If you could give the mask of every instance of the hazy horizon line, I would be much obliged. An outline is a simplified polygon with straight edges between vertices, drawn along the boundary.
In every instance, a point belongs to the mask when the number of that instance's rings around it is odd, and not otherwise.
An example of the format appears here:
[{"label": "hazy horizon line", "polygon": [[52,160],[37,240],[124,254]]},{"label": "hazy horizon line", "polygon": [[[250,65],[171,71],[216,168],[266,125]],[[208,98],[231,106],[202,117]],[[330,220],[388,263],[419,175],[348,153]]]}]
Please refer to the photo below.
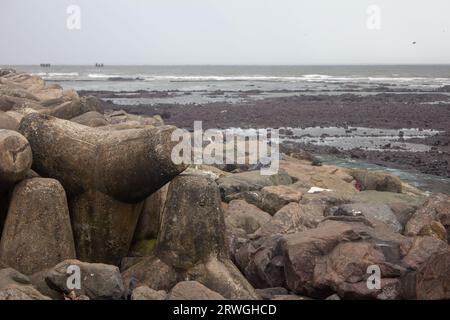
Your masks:
[{"label": "hazy horizon line", "polygon": [[[112,66],[120,67],[121,66],[132,66],[155,67],[169,67],[178,66],[183,67],[198,66],[209,67],[207,66],[216,67],[234,67],[232,66],[241,67],[266,66],[307,67],[337,66],[405,66],[450,66],[450,63],[419,63],[415,64],[407,63],[403,64],[397,63],[385,63],[381,64],[377,63],[351,64],[107,64],[100,62],[96,62],[103,64],[103,67]],[[1,67],[27,67],[31,66],[36,67],[40,67],[40,64],[0,64]],[[69,66],[73,67],[80,66],[95,66],[95,62],[91,64],[54,64],[47,62],[42,63],[48,64],[52,67],[53,66]]]}]

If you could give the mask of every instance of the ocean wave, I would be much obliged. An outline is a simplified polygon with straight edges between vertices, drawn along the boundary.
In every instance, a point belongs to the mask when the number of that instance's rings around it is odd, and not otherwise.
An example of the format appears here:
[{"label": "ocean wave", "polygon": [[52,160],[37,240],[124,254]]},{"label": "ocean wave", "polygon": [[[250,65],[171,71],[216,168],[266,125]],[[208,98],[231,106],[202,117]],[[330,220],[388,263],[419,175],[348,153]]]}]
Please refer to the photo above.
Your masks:
[{"label": "ocean wave", "polygon": [[80,80],[88,80],[107,81],[117,79],[132,80],[155,81],[182,82],[202,82],[225,81],[264,81],[275,82],[298,81],[307,79],[302,76],[298,77],[290,76],[273,76],[251,75],[234,76],[212,75],[157,75],[129,74],[88,74],[87,77],[80,77]]},{"label": "ocean wave", "polygon": [[99,79],[105,79],[117,77],[122,77],[122,75],[108,74],[88,74],[87,76],[88,78]]},{"label": "ocean wave", "polygon": [[95,79],[93,80],[106,81],[143,81],[145,77],[141,77],[136,75],[119,75],[99,74],[88,74],[88,77],[90,80]]},{"label": "ocean wave", "polygon": [[341,78],[328,75],[312,75],[290,76],[277,76],[255,75],[238,75],[240,76],[233,75],[231,76],[215,75],[156,75],[154,76],[144,76],[144,79],[148,81],[160,81],[183,82],[233,82],[237,81],[260,82],[314,82],[312,81],[322,82],[340,80],[346,80],[351,81],[355,78]]},{"label": "ocean wave", "polygon": [[34,73],[31,75],[35,75],[43,78],[44,79],[52,79],[52,80],[56,78],[75,78],[80,76],[78,72],[48,72],[50,73],[44,72],[37,72],[39,73]]},{"label": "ocean wave", "polygon": [[47,80],[92,81],[136,81],[159,82],[259,82],[290,83],[365,83],[381,84],[428,85],[445,85],[450,84],[450,78],[413,77],[389,76],[362,76],[358,75],[342,76],[323,74],[306,74],[297,76],[259,75],[178,75],[142,74],[97,73],[81,74],[77,72],[56,72],[48,73],[44,72],[34,73]]}]

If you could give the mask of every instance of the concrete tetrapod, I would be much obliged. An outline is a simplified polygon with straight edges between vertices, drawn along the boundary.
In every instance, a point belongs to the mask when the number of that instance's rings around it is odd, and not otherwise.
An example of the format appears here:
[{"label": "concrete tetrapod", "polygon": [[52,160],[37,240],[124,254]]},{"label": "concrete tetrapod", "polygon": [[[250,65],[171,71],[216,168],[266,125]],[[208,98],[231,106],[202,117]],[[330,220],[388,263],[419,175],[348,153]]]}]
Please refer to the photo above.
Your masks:
[{"label": "concrete tetrapod", "polygon": [[164,290],[168,291],[178,282],[186,280],[198,281],[210,289],[229,299],[254,299],[258,298],[253,288],[231,261],[226,243],[224,214],[221,205],[219,189],[214,181],[204,176],[190,175],[180,175],[171,182],[163,215],[160,230],[154,255],[145,258],[137,264],[126,270],[123,274],[126,286],[133,278],[156,290]]},{"label": "concrete tetrapod", "polygon": [[[135,207],[150,195],[159,189],[185,169],[184,165],[175,165],[171,159],[172,148],[176,142],[171,142],[171,135],[175,127],[171,126],[115,131],[104,131],[38,113],[31,113],[24,117],[19,130],[29,141],[33,152],[33,168],[42,176],[54,178],[61,182],[67,192],[76,241],[78,258],[86,261],[118,264],[127,253],[139,215]],[[101,232],[92,232],[104,228],[108,229]],[[122,224],[123,220],[128,224],[125,228]]]}]

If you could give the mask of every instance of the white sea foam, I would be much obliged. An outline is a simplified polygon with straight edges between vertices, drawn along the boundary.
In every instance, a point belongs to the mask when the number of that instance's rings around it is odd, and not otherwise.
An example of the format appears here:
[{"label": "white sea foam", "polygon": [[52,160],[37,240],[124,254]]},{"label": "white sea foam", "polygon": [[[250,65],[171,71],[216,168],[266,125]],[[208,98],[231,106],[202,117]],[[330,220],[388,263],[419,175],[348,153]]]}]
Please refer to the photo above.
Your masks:
[{"label": "white sea foam", "polygon": [[292,85],[297,89],[297,84],[306,88],[310,89],[317,85],[338,85],[343,84],[368,86],[379,85],[390,85],[402,87],[431,88],[436,88],[445,85],[450,85],[450,77],[436,77],[414,76],[394,74],[390,75],[335,75],[317,73],[293,74],[254,74],[248,73],[236,74],[220,74],[220,71],[212,74],[192,73],[187,72],[178,74],[176,73],[169,74],[155,72],[154,70],[147,72],[137,69],[135,73],[131,69],[122,73],[123,70],[111,68],[106,70],[98,70],[98,72],[94,72],[90,70],[74,72],[39,72],[34,74],[42,77],[47,80],[100,81],[122,80],[123,82],[137,80],[144,82],[151,82],[160,84],[169,83],[197,83],[201,86],[217,83],[230,83],[237,82],[255,83],[268,84],[273,83],[275,88],[280,88],[280,84]]},{"label": "white sea foam", "polygon": [[101,79],[105,79],[121,77],[126,77],[126,76],[114,74],[88,74],[88,78]]},{"label": "white sea foam", "polygon": [[79,77],[79,73],[77,72],[41,72],[37,73],[33,73],[32,75],[35,75],[41,77],[46,80],[49,79],[53,80],[56,79],[72,78],[76,78]]}]

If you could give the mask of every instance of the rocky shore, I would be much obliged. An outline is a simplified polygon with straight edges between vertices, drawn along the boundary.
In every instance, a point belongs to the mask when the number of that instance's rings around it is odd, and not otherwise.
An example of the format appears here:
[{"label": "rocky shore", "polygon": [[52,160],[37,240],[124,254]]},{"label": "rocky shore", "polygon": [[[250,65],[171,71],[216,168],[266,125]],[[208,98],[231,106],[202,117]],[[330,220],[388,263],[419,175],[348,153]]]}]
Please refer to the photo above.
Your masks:
[{"label": "rocky shore", "polygon": [[[427,93],[420,92],[390,93],[381,93],[366,95],[350,94],[328,95],[312,95],[308,92],[300,93],[293,93],[289,96],[263,98],[264,93],[259,91],[241,92],[242,97],[248,97],[251,93],[254,97],[263,97],[235,103],[223,102],[196,104],[117,105],[112,102],[117,97],[126,97],[130,92],[88,91],[80,93],[84,95],[91,94],[106,100],[105,108],[109,110],[125,110],[130,113],[151,116],[159,114],[163,117],[166,123],[192,129],[193,121],[202,119],[204,128],[228,128],[232,127],[251,128],[274,128],[289,127],[296,128],[319,127],[356,127],[394,129],[416,128],[420,130],[433,129],[441,132],[435,136],[424,139],[415,139],[407,141],[431,146],[431,150],[427,152],[406,152],[387,145],[383,150],[367,150],[358,148],[333,152],[335,156],[358,159],[383,166],[409,170],[450,178],[450,146],[449,142],[450,114],[450,104],[448,95],[444,95],[445,91],[442,87],[441,92]],[[133,93],[133,98],[167,98],[177,92],[142,91]],[[330,150],[314,144],[299,145],[300,150],[306,148],[311,152],[319,154],[329,154]],[[221,92],[222,96],[228,93]],[[397,141],[402,141],[401,136]]]},{"label": "rocky shore", "polygon": [[[49,85],[38,77],[9,70],[0,71],[0,300],[99,299],[163,300],[234,299],[296,300],[315,299],[450,299],[450,196],[441,194],[426,194],[386,173],[347,169],[319,164],[305,151],[283,153],[278,174],[265,176],[250,166],[175,165],[171,160],[173,124],[175,118],[158,115],[135,115],[122,111],[105,110],[105,105],[96,97],[84,96],[55,84]],[[368,285],[374,266],[380,270],[380,285],[375,287]],[[417,115],[417,123],[432,124],[433,118]],[[79,286],[70,286],[77,269],[81,274]],[[448,119],[442,118],[435,125],[443,127]],[[199,114],[200,108],[188,116],[194,119]]]},{"label": "rocky shore", "polygon": [[[439,104],[435,101],[449,101],[449,96],[439,93],[423,93],[419,94],[411,93],[381,93],[370,95],[344,94],[336,95],[311,95],[307,93],[299,94],[294,93],[289,96],[281,97],[272,97],[249,100],[235,103],[219,102],[200,104],[171,104],[127,106],[127,110],[134,114],[149,115],[160,114],[163,107],[166,112],[166,122],[182,127],[190,128],[194,120],[203,119],[205,128],[221,128],[238,127],[247,128],[311,127],[320,126],[324,127],[337,126],[342,127],[351,126],[394,129],[411,128],[432,129],[447,131],[450,126],[450,102]],[[133,98],[163,96],[169,92],[134,92]],[[89,92],[90,95],[98,96],[104,99],[113,99],[118,94],[111,92]],[[117,109],[124,107],[111,104],[106,108]],[[255,92],[256,97],[263,93]]]}]

